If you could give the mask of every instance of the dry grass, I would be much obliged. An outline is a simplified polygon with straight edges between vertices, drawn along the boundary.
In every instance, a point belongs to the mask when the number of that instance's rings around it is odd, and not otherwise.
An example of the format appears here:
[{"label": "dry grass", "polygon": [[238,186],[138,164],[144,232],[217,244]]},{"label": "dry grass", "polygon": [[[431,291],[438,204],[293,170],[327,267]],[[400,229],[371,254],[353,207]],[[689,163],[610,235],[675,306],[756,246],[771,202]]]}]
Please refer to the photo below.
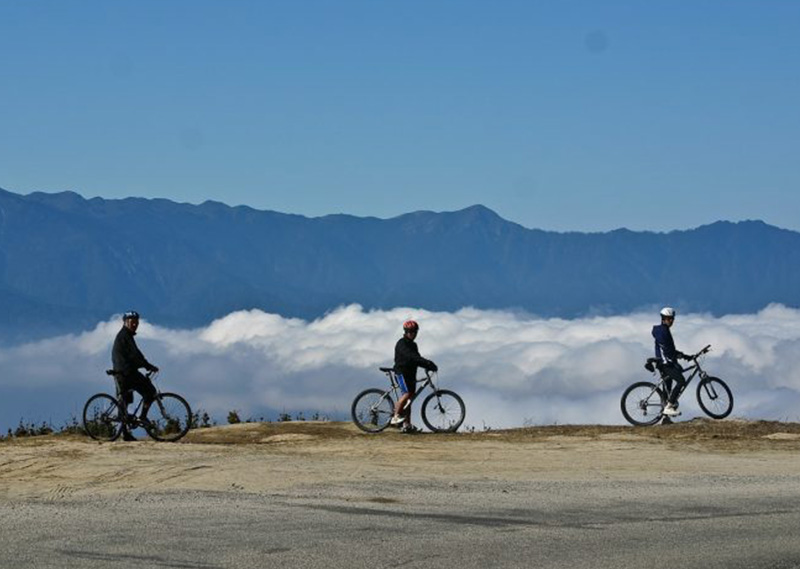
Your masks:
[{"label": "dry grass", "polygon": [[335,441],[342,442],[348,439],[397,440],[412,440],[419,444],[433,444],[455,439],[462,443],[485,441],[489,440],[513,444],[551,441],[555,439],[575,442],[597,440],[622,440],[633,442],[685,445],[720,450],[800,449],[800,424],[774,421],[714,420],[701,418],[673,424],[639,428],[624,426],[580,425],[552,425],[470,433],[440,434],[427,433],[410,438],[391,430],[376,435],[364,434],[349,422],[308,422],[252,423],[198,430],[193,431],[184,439],[184,443],[227,444],[291,443]]},{"label": "dry grass", "polygon": [[191,430],[181,442],[190,444],[194,443],[211,444],[251,444],[285,442],[296,442],[316,440],[337,440],[357,437],[360,432],[353,424],[340,422],[303,421],[288,421],[272,423],[245,423]]},{"label": "dry grass", "polygon": [[543,441],[555,437],[570,439],[596,440],[623,439],[628,441],[657,442],[680,444],[690,444],[700,447],[721,450],[749,450],[783,448],[800,449],[800,423],[791,423],[775,421],[751,421],[734,419],[718,421],[702,418],[672,424],[647,427],[580,425],[546,426],[504,430],[493,433],[483,433],[478,436],[493,436],[507,442]]},{"label": "dry grass", "polygon": [[[321,443],[330,442],[344,443],[348,440],[400,441],[426,445],[455,440],[461,443],[492,441],[513,444],[548,442],[558,440],[569,442],[616,440],[634,443],[678,445],[717,450],[800,450],[800,423],[772,421],[751,421],[732,419],[720,421],[700,418],[668,425],[645,427],[588,425],[553,425],[469,433],[441,434],[429,433],[408,437],[391,430],[375,435],[363,433],[349,422],[329,422],[301,421],[270,423],[245,423],[192,430],[179,444],[245,445]],[[54,440],[76,442],[88,442],[86,437],[73,434],[56,434],[44,436],[2,440],[0,445],[38,446]]]}]

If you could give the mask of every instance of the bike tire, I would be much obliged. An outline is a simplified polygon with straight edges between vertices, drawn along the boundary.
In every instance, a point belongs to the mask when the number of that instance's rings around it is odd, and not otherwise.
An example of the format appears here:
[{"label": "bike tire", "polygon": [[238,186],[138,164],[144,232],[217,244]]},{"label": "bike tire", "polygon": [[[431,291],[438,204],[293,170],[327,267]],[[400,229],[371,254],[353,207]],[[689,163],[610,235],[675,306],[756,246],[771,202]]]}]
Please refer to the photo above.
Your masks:
[{"label": "bike tire", "polygon": [[115,398],[107,394],[99,393],[89,398],[83,409],[83,430],[91,438],[98,441],[109,442],[116,440],[122,432],[122,411]]},{"label": "bike tire", "polygon": [[465,406],[463,401],[460,396],[453,392],[448,390],[438,390],[427,396],[422,405],[421,417],[425,425],[433,432],[455,432],[461,425],[465,418]]},{"label": "bike tire", "polygon": [[702,410],[709,416],[715,419],[722,419],[728,416],[732,411],[734,402],[732,393],[728,386],[720,379],[715,377],[707,377],[700,381],[697,388],[697,400]]},{"label": "bike tire", "polygon": [[146,430],[153,439],[164,442],[174,442],[184,437],[191,427],[192,415],[191,408],[184,398],[174,393],[161,393],[154,400],[148,411],[149,425],[146,426]]},{"label": "bike tire", "polygon": [[351,416],[353,421],[358,428],[369,433],[377,433],[382,431],[387,428],[394,413],[395,404],[391,396],[391,392],[377,388],[371,388],[364,391],[357,395],[352,404],[351,409]]},{"label": "bike tire", "polygon": [[647,426],[654,425],[660,419],[667,400],[666,396],[656,384],[649,382],[637,382],[627,388],[621,398],[620,403],[622,414],[629,423],[635,426]]}]

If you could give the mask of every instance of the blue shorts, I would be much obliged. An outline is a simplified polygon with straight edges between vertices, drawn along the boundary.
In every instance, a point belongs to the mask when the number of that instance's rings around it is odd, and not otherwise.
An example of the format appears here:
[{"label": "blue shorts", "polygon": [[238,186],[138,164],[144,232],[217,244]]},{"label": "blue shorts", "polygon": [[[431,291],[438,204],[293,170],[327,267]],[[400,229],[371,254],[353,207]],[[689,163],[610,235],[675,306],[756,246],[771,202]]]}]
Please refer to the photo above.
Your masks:
[{"label": "blue shorts", "polygon": [[412,397],[416,391],[416,379],[411,381],[407,381],[402,374],[396,374],[397,381],[401,391],[404,394],[410,394]]}]

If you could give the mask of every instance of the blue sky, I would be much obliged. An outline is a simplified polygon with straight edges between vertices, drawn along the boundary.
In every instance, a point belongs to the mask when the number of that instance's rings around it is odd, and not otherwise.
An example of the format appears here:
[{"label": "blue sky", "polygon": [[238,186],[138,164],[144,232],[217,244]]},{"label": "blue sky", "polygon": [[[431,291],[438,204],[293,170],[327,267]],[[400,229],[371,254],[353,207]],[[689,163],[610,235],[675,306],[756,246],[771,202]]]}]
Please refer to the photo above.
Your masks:
[{"label": "blue sky", "polygon": [[340,212],[387,217],[418,209],[455,210],[478,202],[525,226],[561,230],[596,231],[623,227],[659,230],[690,227],[720,219],[757,219],[800,230],[800,105],[800,2],[782,1],[428,1],[44,1],[0,2],[0,187],[16,192],[74,190],[88,197],[146,196],[199,203],[207,199],[314,216]]}]

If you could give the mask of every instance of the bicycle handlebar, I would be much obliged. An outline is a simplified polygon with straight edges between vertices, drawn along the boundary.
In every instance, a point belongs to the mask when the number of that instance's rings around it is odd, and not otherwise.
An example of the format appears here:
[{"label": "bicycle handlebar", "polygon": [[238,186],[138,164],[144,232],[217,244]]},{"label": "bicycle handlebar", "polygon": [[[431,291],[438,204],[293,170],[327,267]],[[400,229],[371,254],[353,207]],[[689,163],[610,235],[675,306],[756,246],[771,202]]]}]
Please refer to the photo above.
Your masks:
[{"label": "bicycle handlebar", "polygon": [[710,344],[706,346],[701,350],[689,358],[692,360],[696,360],[699,357],[707,353],[711,350],[711,346]]}]

